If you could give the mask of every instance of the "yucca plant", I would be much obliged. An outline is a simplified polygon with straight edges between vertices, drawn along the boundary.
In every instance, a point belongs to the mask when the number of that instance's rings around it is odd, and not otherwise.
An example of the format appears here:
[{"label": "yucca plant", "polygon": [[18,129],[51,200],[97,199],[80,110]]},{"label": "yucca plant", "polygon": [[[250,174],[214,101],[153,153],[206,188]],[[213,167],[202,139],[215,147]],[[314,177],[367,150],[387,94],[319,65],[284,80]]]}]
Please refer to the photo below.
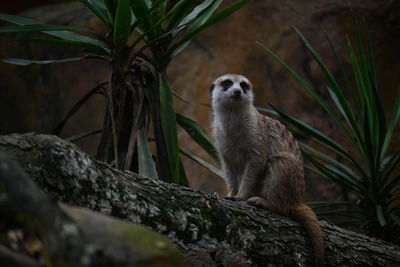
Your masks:
[{"label": "yucca plant", "polygon": [[[185,185],[186,179],[179,154],[179,147],[177,137],[177,123],[181,124],[190,134],[213,158],[217,160],[212,144],[205,133],[197,123],[181,115],[177,118],[173,106],[174,91],[170,88],[166,73],[170,61],[185,48],[198,33],[225,18],[246,4],[250,0],[241,0],[216,13],[223,0],[205,0],[201,1],[187,0],[176,1],[158,0],[81,0],[108,29],[107,33],[103,35],[84,28],[65,26],[49,25],[28,19],[0,13],[0,19],[18,25],[10,27],[0,28],[0,33],[16,33],[39,32],[47,35],[52,38],[31,38],[27,41],[45,42],[56,45],[72,45],[82,47],[84,53],[81,57],[69,59],[47,60],[5,59],[1,61],[20,65],[43,64],[80,60],[84,58],[96,58],[108,61],[110,72],[109,79],[91,91],[75,105],[56,129],[54,134],[59,134],[66,121],[94,94],[102,90],[107,99],[107,103],[101,138],[97,153],[97,159],[113,162],[118,168],[137,171],[143,175],[154,178],[158,177]],[[154,156],[149,146],[149,140],[155,142],[156,152]]]},{"label": "yucca plant", "polygon": [[[322,202],[313,203],[316,208],[328,206],[335,209],[327,212],[320,212],[321,215],[334,214],[342,214],[351,225],[377,236],[399,243],[400,221],[400,178],[399,173],[400,151],[399,147],[390,147],[394,132],[400,118],[400,91],[397,92],[393,110],[388,122],[386,116],[389,112],[385,110],[380,98],[373,54],[367,28],[363,34],[358,24],[354,21],[354,39],[346,38],[349,56],[353,69],[352,76],[344,67],[342,59],[336,52],[327,35],[327,40],[340,68],[341,75],[344,85],[340,84],[319,55],[303,35],[296,28],[295,30],[318,65],[326,80],[327,88],[333,104],[332,107],[314,88],[268,48],[260,44],[266,52],[270,54],[290,72],[293,76],[314,98],[321,106],[335,124],[343,133],[356,152],[350,153],[344,146],[302,121],[275,108],[275,114],[280,116],[289,123],[289,127],[297,134],[316,144],[312,146],[304,142],[300,142],[304,155],[314,165],[306,167],[319,175],[340,185],[356,199],[356,201]],[[321,150],[329,151],[330,156]]]}]

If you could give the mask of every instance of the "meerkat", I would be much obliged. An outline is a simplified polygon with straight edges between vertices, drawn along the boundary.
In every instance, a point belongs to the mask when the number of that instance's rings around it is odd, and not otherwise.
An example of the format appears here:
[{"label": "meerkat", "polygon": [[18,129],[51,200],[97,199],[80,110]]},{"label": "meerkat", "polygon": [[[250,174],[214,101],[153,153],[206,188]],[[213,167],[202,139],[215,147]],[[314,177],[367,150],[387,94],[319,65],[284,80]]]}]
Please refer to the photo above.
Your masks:
[{"label": "meerkat", "polygon": [[221,162],[222,168],[228,191],[228,199],[237,200],[246,200],[252,204],[282,215],[290,217],[302,223],[307,230],[312,242],[314,254],[314,265],[319,266],[323,265],[324,257],[323,235],[319,225],[317,217],[311,208],[302,203],[301,199],[305,189],[304,175],[302,154],[297,143],[285,126],[278,121],[262,114],[257,111],[253,104],[254,95],[252,83],[245,76],[233,74],[227,74],[218,78],[211,84],[210,91],[213,112],[212,129],[216,147]]}]

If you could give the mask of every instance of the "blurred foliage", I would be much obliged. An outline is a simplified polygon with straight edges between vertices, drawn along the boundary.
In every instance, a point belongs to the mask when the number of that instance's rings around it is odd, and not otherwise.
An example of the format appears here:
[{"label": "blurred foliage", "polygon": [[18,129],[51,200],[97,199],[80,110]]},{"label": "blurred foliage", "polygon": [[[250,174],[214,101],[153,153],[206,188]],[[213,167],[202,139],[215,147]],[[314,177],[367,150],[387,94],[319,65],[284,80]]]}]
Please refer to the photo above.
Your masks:
[{"label": "blurred foliage", "polygon": [[[198,144],[216,160],[215,150],[204,130],[196,122],[176,113],[173,107],[173,98],[174,92],[169,86],[166,71],[171,60],[184,49],[197,34],[225,18],[246,4],[250,0],[240,0],[216,13],[223,0],[205,0],[201,1],[187,0],[176,1],[158,0],[80,0],[108,29],[105,35],[86,28],[43,24],[33,20],[1,13],[0,20],[17,25],[0,28],[0,33],[43,33],[45,37],[23,38],[25,41],[82,47],[84,53],[81,57],[51,60],[2,59],[3,62],[21,65],[58,63],[93,58],[108,61],[110,73],[108,81],[88,92],[71,110],[53,132],[59,134],[67,120],[96,93],[103,94],[107,99],[106,113],[101,133],[102,135],[96,158],[111,162],[120,169],[132,170],[146,176],[182,184],[187,184],[179,153],[180,149],[177,137],[177,124],[181,125]],[[95,130],[72,137],[71,140],[86,137],[99,132]],[[154,155],[148,144],[154,140],[156,151]],[[184,153],[197,162],[202,163],[197,157],[189,153]]]},{"label": "blurred foliage", "polygon": [[[268,48],[260,44],[267,53],[271,55],[290,72],[293,77],[307,90],[325,111],[336,126],[340,129],[355,152],[351,153],[341,144],[306,123],[275,108],[271,110],[261,110],[274,115],[278,115],[286,121],[295,134],[311,141],[314,145],[310,146],[304,142],[300,142],[303,153],[313,166],[305,166],[315,173],[341,186],[354,197],[355,201],[317,202],[311,203],[319,215],[343,215],[347,224],[374,235],[396,243],[400,242],[399,234],[400,228],[400,177],[397,172],[400,160],[400,148],[390,146],[400,117],[400,91],[398,89],[392,113],[385,110],[379,94],[375,63],[367,27],[362,32],[360,24],[354,18],[354,36],[346,38],[349,56],[352,67],[352,73],[345,69],[342,58],[338,55],[328,36],[327,40],[340,69],[341,85],[319,55],[299,30],[295,29],[310,54],[317,63],[326,80],[327,89],[333,105],[324,100],[319,90],[314,88]],[[326,211],[326,206],[332,209]],[[391,115],[388,121],[387,114]]]}]

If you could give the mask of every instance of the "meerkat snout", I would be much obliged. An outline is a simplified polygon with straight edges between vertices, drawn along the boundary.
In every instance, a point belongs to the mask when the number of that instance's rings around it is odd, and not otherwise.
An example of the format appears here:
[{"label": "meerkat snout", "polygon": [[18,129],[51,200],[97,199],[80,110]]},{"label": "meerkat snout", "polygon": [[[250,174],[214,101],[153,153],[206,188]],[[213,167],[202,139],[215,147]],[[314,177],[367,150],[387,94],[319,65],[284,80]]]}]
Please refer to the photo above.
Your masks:
[{"label": "meerkat snout", "polygon": [[242,91],[239,89],[234,89],[232,97],[235,98],[240,98],[241,96]]}]

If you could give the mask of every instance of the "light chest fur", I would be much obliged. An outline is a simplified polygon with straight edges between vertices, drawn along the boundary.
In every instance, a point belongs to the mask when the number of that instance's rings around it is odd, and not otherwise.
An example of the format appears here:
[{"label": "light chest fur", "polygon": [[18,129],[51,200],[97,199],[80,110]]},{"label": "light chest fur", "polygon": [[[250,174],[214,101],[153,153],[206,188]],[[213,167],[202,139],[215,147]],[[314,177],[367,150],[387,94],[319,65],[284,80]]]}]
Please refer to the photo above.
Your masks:
[{"label": "light chest fur", "polygon": [[261,141],[257,132],[257,123],[258,125],[257,117],[249,111],[245,112],[233,108],[218,112],[215,112],[213,120],[213,135],[216,142],[217,149],[222,157],[226,160],[239,165],[243,165],[246,158],[257,156],[258,152],[257,146]]},{"label": "light chest fur", "polygon": [[212,123],[214,140],[221,157],[233,163],[243,165],[245,161],[251,159],[248,157],[258,157],[265,162],[274,155],[282,151],[290,151],[293,157],[302,162],[302,158],[300,150],[292,135],[288,131],[284,125],[277,121],[266,116],[261,115],[253,106],[245,110],[241,109],[235,110],[236,109],[215,110]]}]

